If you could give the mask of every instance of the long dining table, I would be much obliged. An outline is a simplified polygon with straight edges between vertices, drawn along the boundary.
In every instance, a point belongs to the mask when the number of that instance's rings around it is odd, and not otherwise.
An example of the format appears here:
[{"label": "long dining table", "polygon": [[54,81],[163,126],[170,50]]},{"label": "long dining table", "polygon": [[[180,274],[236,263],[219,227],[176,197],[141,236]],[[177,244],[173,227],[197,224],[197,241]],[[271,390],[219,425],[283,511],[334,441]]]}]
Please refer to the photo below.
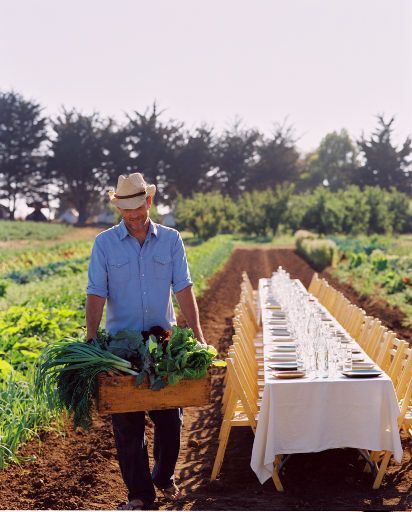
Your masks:
[{"label": "long dining table", "polygon": [[[273,358],[273,347],[291,340],[286,324],[282,326],[282,316],[286,322],[286,316],[278,313],[282,311],[281,305],[274,300],[271,292],[273,284],[272,279],[259,279],[259,307],[263,336],[264,386],[251,459],[251,467],[262,484],[272,476],[274,462],[279,456],[320,451],[339,448],[356,448],[368,459],[369,452],[390,451],[398,463],[402,459],[402,449],[397,419],[400,412],[396,395],[391,379],[385,373],[375,378],[349,378],[336,371],[324,379],[310,372],[300,378],[280,379],[276,377],[271,362]],[[352,345],[366,362],[370,359],[355,341],[351,340]],[[275,317],[278,325],[273,327]],[[325,308],[325,315],[331,315]]]}]

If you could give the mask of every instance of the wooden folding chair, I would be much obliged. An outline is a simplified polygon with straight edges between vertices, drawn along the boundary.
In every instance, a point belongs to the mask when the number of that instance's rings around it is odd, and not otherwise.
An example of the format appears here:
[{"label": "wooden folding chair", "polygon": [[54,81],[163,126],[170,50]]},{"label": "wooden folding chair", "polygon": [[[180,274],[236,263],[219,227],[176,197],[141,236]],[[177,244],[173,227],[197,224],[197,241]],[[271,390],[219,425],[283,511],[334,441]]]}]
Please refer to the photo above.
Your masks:
[{"label": "wooden folding chair", "polygon": [[348,315],[349,311],[350,303],[348,299],[340,292],[339,291],[338,297],[335,302],[335,313],[334,315],[338,322],[345,328],[346,319]]},{"label": "wooden folding chair", "polygon": [[319,292],[321,285],[321,280],[318,275],[319,274],[315,272],[312,277],[310,284],[308,288],[308,292],[313,295],[313,296],[318,297]]},{"label": "wooden folding chair", "polygon": [[364,348],[368,341],[371,329],[374,321],[374,317],[370,316],[366,316],[364,324],[361,327],[359,335],[357,340],[356,340],[360,346],[360,347]]},{"label": "wooden folding chair", "polygon": [[385,345],[382,350],[376,363],[392,378],[390,379],[396,378],[402,366],[402,361],[404,357],[404,351],[407,347],[407,343],[403,340],[400,340],[392,336],[389,339],[389,343]]},{"label": "wooden folding chair", "polygon": [[412,348],[407,346],[404,350],[404,355],[400,372],[399,371],[399,376],[394,384],[397,396],[400,401],[404,396],[409,383],[412,379]]},{"label": "wooden folding chair", "polygon": [[404,360],[403,370],[398,380],[396,388],[397,394],[400,399],[399,403],[401,410],[401,414],[399,423],[402,430],[412,438],[412,391],[411,387],[412,383],[412,348],[407,348],[405,351],[406,358]]},{"label": "wooden folding chair", "polygon": [[[241,359],[236,352],[232,350],[232,357],[226,358],[228,373],[228,381],[232,389],[229,400],[222,423],[219,438],[219,444],[216,457],[212,471],[211,480],[215,480],[220,472],[224,457],[230,433],[232,427],[241,426],[250,426],[253,432],[256,432],[258,409],[257,403],[252,402],[250,398],[254,396],[248,385],[248,380],[243,368]],[[278,456],[275,461],[272,477],[274,483],[277,490],[283,492],[283,487],[278,472],[280,461],[280,456]],[[239,401],[241,406],[239,408]]]},{"label": "wooden folding chair", "polygon": [[363,347],[364,351],[371,357],[375,351],[381,341],[381,339],[387,330],[376,317],[371,323],[371,327],[365,343]]},{"label": "wooden folding chair", "polygon": [[[410,380],[405,392],[405,394],[401,401],[401,410],[400,415],[398,418],[398,426],[408,432],[412,437],[412,380]],[[380,461],[379,469],[373,485],[373,489],[378,489],[380,486],[392,454],[392,452],[387,451],[382,453],[372,452],[371,457],[375,462]]]}]

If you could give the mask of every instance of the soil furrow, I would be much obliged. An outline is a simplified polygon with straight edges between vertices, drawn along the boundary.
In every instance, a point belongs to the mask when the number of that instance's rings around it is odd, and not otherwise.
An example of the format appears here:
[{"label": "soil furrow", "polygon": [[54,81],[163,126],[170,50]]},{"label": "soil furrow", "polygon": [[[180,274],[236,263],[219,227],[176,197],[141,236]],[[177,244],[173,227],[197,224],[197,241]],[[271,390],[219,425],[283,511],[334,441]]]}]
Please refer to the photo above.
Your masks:
[{"label": "soil furrow", "polygon": [[[186,408],[181,451],[176,472],[178,482],[183,491],[183,499],[174,505],[162,499],[158,502],[161,509],[208,510],[291,510],[296,509],[361,510],[371,509],[403,510],[411,508],[411,454],[406,449],[402,467],[392,465],[380,491],[371,491],[371,476],[362,472],[363,466],[355,450],[331,450],[326,452],[293,456],[287,464],[282,479],[287,491],[283,494],[277,493],[270,481],[261,487],[250,467],[250,458],[254,434],[246,427],[233,429],[219,479],[211,484],[209,479],[217,448],[221,418],[220,407],[223,385],[223,370],[215,371],[213,378],[212,405],[202,408]],[[0,504],[2,509],[113,509],[127,496],[118,467],[109,418],[96,418],[90,432],[74,431],[68,422],[61,434],[51,432],[42,434],[42,444],[32,441],[22,451],[22,455],[36,455],[36,461],[19,466],[11,465],[0,473]],[[309,285],[313,270],[291,250],[246,248],[236,250],[222,271],[211,280],[209,288],[198,302],[205,337],[224,355],[231,343],[233,309],[239,297],[242,270],[247,271],[255,288],[260,277],[268,277],[280,265],[289,271],[292,277],[301,279],[305,286]],[[147,428],[149,446],[152,439],[152,428]]]}]

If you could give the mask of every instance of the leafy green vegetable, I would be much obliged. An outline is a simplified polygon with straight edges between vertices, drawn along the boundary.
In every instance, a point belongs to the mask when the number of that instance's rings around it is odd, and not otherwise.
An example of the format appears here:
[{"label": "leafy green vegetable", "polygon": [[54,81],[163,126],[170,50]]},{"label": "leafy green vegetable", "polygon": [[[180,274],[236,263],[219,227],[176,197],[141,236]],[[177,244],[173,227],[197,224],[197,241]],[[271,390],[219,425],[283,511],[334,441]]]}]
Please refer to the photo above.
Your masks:
[{"label": "leafy green vegetable", "polygon": [[93,400],[96,396],[96,388],[97,376],[103,372],[127,373],[136,376],[136,386],[140,385],[147,378],[151,390],[157,391],[169,384],[174,386],[183,379],[200,379],[205,377],[210,366],[225,366],[226,362],[216,360],[217,352],[213,346],[205,347],[196,340],[191,329],[181,328],[174,326],[169,339],[163,334],[169,331],[159,330],[159,339],[149,331],[144,334],[136,331],[126,330],[119,331],[114,337],[100,330],[97,338],[89,344],[72,338],[66,338],[59,342],[50,344],[44,348],[38,362],[35,378],[36,390],[38,395],[46,393],[51,407],[54,403],[60,409],[66,408],[74,417],[75,426],[89,427],[91,423],[91,409]]}]

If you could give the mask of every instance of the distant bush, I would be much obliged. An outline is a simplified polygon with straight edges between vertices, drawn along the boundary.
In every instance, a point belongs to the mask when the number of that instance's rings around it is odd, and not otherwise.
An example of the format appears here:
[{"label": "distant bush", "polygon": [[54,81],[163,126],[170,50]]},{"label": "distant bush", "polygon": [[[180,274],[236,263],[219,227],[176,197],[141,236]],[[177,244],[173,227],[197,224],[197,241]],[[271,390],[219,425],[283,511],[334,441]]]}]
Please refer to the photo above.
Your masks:
[{"label": "distant bush", "polygon": [[311,240],[305,239],[302,244],[302,250],[305,257],[317,271],[321,271],[327,267],[335,264],[337,257],[337,246],[332,240],[324,239]]},{"label": "distant bush", "polygon": [[306,240],[314,240],[318,238],[318,235],[309,231],[305,230],[299,230],[294,234],[296,248],[298,252],[302,252],[302,243]]},{"label": "distant bush", "polygon": [[304,230],[300,230],[295,233],[295,243],[297,252],[313,266],[316,270],[321,271],[328,266],[335,265],[339,257],[339,251],[337,246],[333,240],[318,238],[316,234]]}]

